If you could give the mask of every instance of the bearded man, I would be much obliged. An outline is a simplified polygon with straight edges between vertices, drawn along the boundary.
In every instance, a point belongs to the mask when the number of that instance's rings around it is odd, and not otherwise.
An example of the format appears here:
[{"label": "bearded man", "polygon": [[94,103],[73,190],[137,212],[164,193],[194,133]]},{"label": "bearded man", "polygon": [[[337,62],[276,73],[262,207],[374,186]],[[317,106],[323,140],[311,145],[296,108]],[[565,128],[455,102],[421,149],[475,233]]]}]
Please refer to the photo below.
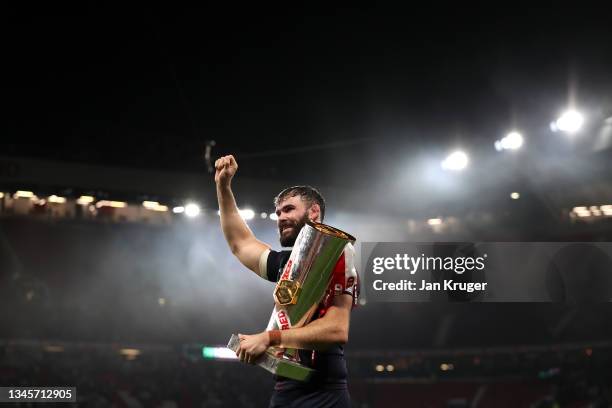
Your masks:
[{"label": "bearded man", "polygon": [[[285,407],[349,407],[350,403],[347,382],[347,371],[343,347],[348,342],[350,313],[357,302],[359,291],[358,275],[354,266],[355,250],[349,242],[335,266],[331,282],[310,323],[302,327],[283,330],[266,331],[250,335],[239,334],[240,346],[236,353],[241,361],[252,364],[271,346],[299,349],[299,362],[315,370],[309,380],[304,382],[276,376],[276,382],[270,403],[270,408]],[[246,267],[263,278],[276,283],[290,255],[290,250],[275,251],[267,244],[257,239],[240,215],[231,187],[231,182],[238,169],[237,162],[231,154],[215,161],[215,178],[222,230],[233,254]],[[308,186],[294,186],[281,191],[274,200],[280,243],[282,247],[292,247],[300,231],[307,221],[322,222],[325,214],[325,200],[315,188]]]}]

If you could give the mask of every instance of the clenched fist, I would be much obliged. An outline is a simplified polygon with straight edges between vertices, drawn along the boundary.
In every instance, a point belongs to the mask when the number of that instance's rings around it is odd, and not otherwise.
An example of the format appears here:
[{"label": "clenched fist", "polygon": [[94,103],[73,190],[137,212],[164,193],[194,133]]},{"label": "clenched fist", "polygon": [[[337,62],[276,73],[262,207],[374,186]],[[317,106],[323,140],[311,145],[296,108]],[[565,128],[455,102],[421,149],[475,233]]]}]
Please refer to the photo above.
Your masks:
[{"label": "clenched fist", "polygon": [[233,155],[228,155],[220,158],[216,160],[215,165],[215,182],[220,185],[227,186],[237,171],[238,167],[237,163]]}]

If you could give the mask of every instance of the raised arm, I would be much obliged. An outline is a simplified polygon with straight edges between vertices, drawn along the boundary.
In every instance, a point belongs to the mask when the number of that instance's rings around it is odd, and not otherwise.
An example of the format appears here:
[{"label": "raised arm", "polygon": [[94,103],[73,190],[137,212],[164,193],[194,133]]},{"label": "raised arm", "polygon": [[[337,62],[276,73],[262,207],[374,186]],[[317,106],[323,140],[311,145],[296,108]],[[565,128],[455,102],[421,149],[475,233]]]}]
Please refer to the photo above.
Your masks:
[{"label": "raised arm", "polygon": [[215,162],[215,178],[218,202],[220,211],[221,227],[232,253],[238,258],[240,262],[248,268],[265,279],[265,270],[261,271],[259,266],[260,260],[264,254],[268,252],[270,247],[256,238],[240,214],[231,188],[231,181],[238,168],[237,162],[231,154],[220,158]]}]

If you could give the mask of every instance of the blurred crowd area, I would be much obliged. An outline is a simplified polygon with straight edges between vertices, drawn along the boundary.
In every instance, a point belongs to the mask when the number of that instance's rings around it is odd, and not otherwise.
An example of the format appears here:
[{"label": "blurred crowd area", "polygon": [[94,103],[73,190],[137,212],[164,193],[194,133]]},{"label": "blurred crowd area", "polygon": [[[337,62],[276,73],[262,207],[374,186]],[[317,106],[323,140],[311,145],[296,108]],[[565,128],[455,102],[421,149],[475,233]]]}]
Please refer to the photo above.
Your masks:
[{"label": "blurred crowd area", "polygon": [[[272,378],[264,371],[251,366],[241,366],[236,362],[219,362],[215,361],[195,362],[172,355],[150,357],[145,354],[137,358],[129,359],[116,354],[87,351],[70,353],[58,352],[37,352],[30,350],[14,351],[9,347],[3,349],[0,367],[0,381],[3,386],[32,386],[36,385],[55,386],[77,386],[77,403],[73,406],[101,407],[128,407],[132,408],[149,407],[261,407],[266,406],[272,391]],[[23,403],[15,406],[33,406]]]},{"label": "blurred crowd area", "polygon": [[[162,226],[131,223],[105,223],[77,220],[0,216],[0,385],[77,385],[80,405],[98,407],[266,407],[274,384],[269,372],[230,361],[202,360],[201,347],[184,345],[225,345],[232,332],[251,333],[263,330],[272,310],[272,284],[247,271],[231,256],[220,230],[216,214],[194,223],[182,222]],[[360,408],[389,407],[608,407],[610,402],[612,318],[611,303],[574,304],[568,303],[466,303],[442,299],[428,303],[362,303],[352,312],[350,341],[346,348],[353,406]],[[249,225],[266,243],[277,241],[269,220],[255,220]],[[121,348],[136,344],[154,344],[151,348],[134,346],[143,352],[135,356],[119,353]],[[406,239],[399,232],[394,239]],[[593,236],[585,235],[580,239],[591,240]]]},{"label": "blurred crowd area", "polygon": [[546,408],[570,407],[575,408],[612,407],[612,376],[609,371],[612,361],[612,349],[608,346],[595,349],[567,348],[554,344],[549,349],[520,347],[480,350],[468,350],[454,349],[450,351],[400,352],[401,356],[391,357],[393,352],[380,353],[378,358],[349,359],[352,382],[352,397],[363,406],[374,407],[401,407],[406,406],[428,408],[438,407],[475,408],[480,407],[509,408],[513,407]]},{"label": "blurred crowd area", "polygon": [[[130,408],[153,407],[173,408],[184,407],[266,407],[272,391],[273,383],[272,375],[261,369],[234,361],[206,360],[178,352],[143,351],[139,356],[120,355],[112,344],[90,346],[83,344],[73,344],[65,349],[37,347],[33,344],[13,343],[0,346],[0,384],[4,386],[77,386],[78,402],[62,406],[113,407]],[[394,378],[389,375],[378,376],[359,367],[351,368],[350,392],[353,406],[357,408],[399,407],[444,408],[490,407],[497,408],[523,407],[528,408],[603,408],[612,406],[612,380],[607,367],[586,366],[543,371],[536,375],[517,375],[508,371],[500,364],[496,376],[480,377],[465,373],[445,378],[436,373],[436,359],[424,358],[429,368],[420,376]],[[34,406],[34,404],[20,403],[12,406]]]},{"label": "blurred crowd area", "polygon": [[[261,331],[269,319],[273,304],[273,285],[248,271],[230,254],[217,222],[162,227],[132,224],[100,224],[85,222],[50,222],[21,218],[0,218],[0,319],[4,338],[65,340],[72,341],[134,342],[179,344],[195,342],[224,345],[232,332],[251,333]],[[442,298],[426,303],[390,303],[372,302],[360,305],[352,311],[351,341],[349,349],[357,350],[381,347],[402,348],[453,347],[548,344],[612,339],[612,303],[573,304],[569,303],[473,303],[455,302]],[[274,242],[274,229],[253,222],[252,229],[265,241]]]}]

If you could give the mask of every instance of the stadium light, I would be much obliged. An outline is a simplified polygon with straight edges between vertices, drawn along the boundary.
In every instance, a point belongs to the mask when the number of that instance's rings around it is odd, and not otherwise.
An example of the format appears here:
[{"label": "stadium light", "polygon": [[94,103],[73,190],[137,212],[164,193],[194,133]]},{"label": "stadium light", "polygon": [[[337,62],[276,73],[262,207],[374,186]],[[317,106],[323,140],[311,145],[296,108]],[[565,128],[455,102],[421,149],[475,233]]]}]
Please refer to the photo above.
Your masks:
[{"label": "stadium light", "polygon": [[558,119],[551,124],[551,129],[554,131],[560,131],[572,134],[578,132],[582,127],[584,123],[584,119],[583,115],[579,112],[575,110],[568,110],[561,115]]},{"label": "stadium light", "polygon": [[185,211],[185,207],[183,206],[177,206],[172,209],[173,213],[178,214],[184,213]]},{"label": "stadium light", "polygon": [[126,202],[117,201],[101,200],[96,203],[96,208],[106,207],[119,208],[124,208],[128,205],[127,204]]},{"label": "stadium light", "polygon": [[27,198],[32,199],[36,197],[33,192],[29,191],[18,190],[14,195],[13,197],[16,199],[21,198]]},{"label": "stadium light", "polygon": [[0,192],[0,199],[4,197],[4,193],[2,192]]},{"label": "stadium light", "polygon": [[508,150],[517,150],[523,145],[524,141],[522,134],[516,131],[509,132],[504,138],[495,142],[495,148],[497,151]]},{"label": "stadium light", "polygon": [[379,364],[378,366],[377,364],[375,368],[377,372],[383,372],[385,368],[382,364]]},{"label": "stadium light", "polygon": [[143,204],[143,207],[149,210],[155,211],[164,212],[168,211],[168,207],[163,205],[161,205],[157,202],[153,201],[143,201],[142,206]]},{"label": "stadium light", "polygon": [[66,198],[55,195],[52,195],[48,197],[47,201],[51,203],[63,204],[66,203]]},{"label": "stadium light", "polygon": [[87,205],[93,202],[96,199],[92,196],[82,195],[77,200],[77,204],[82,205]]},{"label": "stadium light", "polygon": [[612,205],[606,204],[607,205],[595,206],[580,206],[574,207],[570,213],[570,216],[575,217],[575,216],[580,217],[591,217],[612,216]]},{"label": "stadium light", "polygon": [[261,212],[263,213],[260,213],[260,218],[262,219],[266,219],[268,216],[269,215],[265,212]]},{"label": "stadium light", "polygon": [[595,216],[601,216],[602,214],[598,206],[592,206],[588,209],[590,210],[592,215]]},{"label": "stadium light", "polygon": [[516,192],[512,192],[510,195],[511,199],[516,200],[518,200],[520,197],[520,193]]},{"label": "stadium light", "polygon": [[468,156],[462,151],[455,151],[448,156],[445,160],[443,160],[441,164],[442,168],[446,170],[457,171],[465,169],[468,163]]},{"label": "stadium light", "polygon": [[427,222],[430,226],[434,226],[441,225],[442,223],[442,219],[440,218],[429,218]]},{"label": "stadium light", "polygon": [[572,212],[575,214],[579,217],[587,217],[591,216],[591,213],[589,209],[588,210],[586,206],[583,206],[573,207]]},{"label": "stadium light", "polygon": [[238,358],[235,353],[231,350],[225,347],[214,347],[204,346],[202,349],[202,357],[205,359],[236,359]]},{"label": "stadium light", "polygon": [[277,221],[278,219],[278,217],[276,213],[271,213],[269,217],[270,220]]},{"label": "stadium light", "polygon": [[251,220],[254,218],[255,214],[255,212],[251,209],[240,209],[239,212],[241,216],[244,220]]},{"label": "stadium light", "polygon": [[124,348],[119,350],[119,354],[123,355],[127,360],[133,360],[137,358],[141,353],[142,352],[138,349],[132,348]]},{"label": "stadium light", "polygon": [[190,203],[185,206],[184,211],[185,215],[191,218],[197,217],[200,213],[201,212],[200,208],[197,204],[193,203]]}]

